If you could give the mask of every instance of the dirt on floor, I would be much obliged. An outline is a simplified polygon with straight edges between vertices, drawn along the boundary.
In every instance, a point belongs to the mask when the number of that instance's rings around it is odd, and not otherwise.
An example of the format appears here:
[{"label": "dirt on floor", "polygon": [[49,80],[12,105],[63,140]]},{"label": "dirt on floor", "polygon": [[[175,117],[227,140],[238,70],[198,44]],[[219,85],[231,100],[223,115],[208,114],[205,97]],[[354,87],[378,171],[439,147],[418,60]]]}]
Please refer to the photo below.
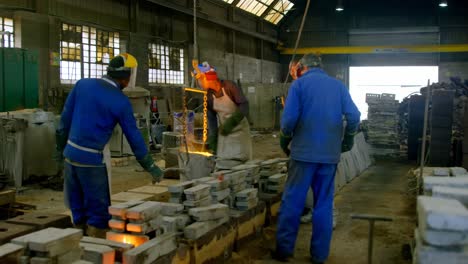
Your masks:
[{"label": "dirt on floor", "polygon": [[[351,214],[368,214],[392,217],[394,222],[376,222],[374,232],[373,263],[391,264],[400,263],[411,263],[405,252],[412,239],[412,235],[416,224],[415,205],[415,197],[407,194],[407,171],[414,166],[403,162],[387,161],[378,161],[377,163],[339,191],[335,198],[335,205],[338,212],[337,226],[333,234],[330,256],[327,263],[331,264],[352,263],[367,263],[368,245],[368,222],[361,220],[351,220]],[[275,226],[264,229],[263,237],[250,242],[242,247],[242,251],[235,254],[229,263],[233,264],[248,263],[264,264],[269,263],[280,263],[270,259],[269,250],[275,248]],[[296,244],[295,257],[289,262],[294,263],[310,263],[309,245],[312,228],[310,224],[301,224]]]},{"label": "dirt on floor", "polygon": [[[351,220],[350,214],[372,214],[392,217],[394,221],[390,223],[380,222],[375,224],[374,245],[374,263],[412,263],[402,257],[402,246],[411,242],[413,230],[416,224],[415,209],[415,197],[407,195],[407,171],[415,165],[394,161],[379,161],[374,165],[339,191],[335,198],[335,205],[338,211],[338,223],[333,235],[330,257],[328,263],[332,264],[345,263],[367,263],[368,222],[360,220]],[[275,226],[265,228],[261,238],[256,239],[243,245],[240,252],[234,253],[228,264],[249,263],[277,263],[269,258],[269,250],[275,247]],[[18,202],[36,205],[39,211],[52,213],[63,213],[67,211],[63,201],[63,192],[53,190],[36,185],[30,185],[16,197]],[[116,193],[148,184],[152,181],[147,173],[143,172],[135,161],[131,161],[129,166],[113,168],[112,173],[112,193]],[[254,159],[266,159],[284,156],[279,146],[278,134],[253,133],[253,147]],[[300,230],[296,245],[295,257],[290,263],[309,263],[309,243],[311,232],[311,224],[302,224]]]}]

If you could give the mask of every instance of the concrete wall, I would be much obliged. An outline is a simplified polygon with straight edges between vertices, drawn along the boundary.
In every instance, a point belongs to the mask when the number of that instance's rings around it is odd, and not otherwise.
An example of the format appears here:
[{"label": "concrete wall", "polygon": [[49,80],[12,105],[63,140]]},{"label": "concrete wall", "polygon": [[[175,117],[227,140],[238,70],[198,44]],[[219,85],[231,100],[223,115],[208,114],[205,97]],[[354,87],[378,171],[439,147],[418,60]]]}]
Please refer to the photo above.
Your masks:
[{"label": "concrete wall", "polygon": [[[193,55],[193,18],[180,12],[143,0],[50,0],[46,1],[18,0],[0,0],[0,14],[15,18],[16,46],[29,49],[37,49],[40,53],[40,106],[46,108],[60,111],[67,92],[72,86],[61,84],[59,67],[52,65],[50,58],[59,51],[60,31],[62,22],[84,25],[88,25],[110,31],[120,32],[121,50],[130,52],[136,56],[139,62],[137,85],[149,88],[154,95],[170,98],[177,108],[180,104],[180,86],[161,85],[149,86],[148,81],[148,59],[147,54],[148,44],[156,39],[160,39],[182,43],[186,48],[185,61],[186,67],[185,86],[189,85],[190,79],[189,69]],[[254,37],[199,19],[198,24],[198,38],[200,61],[207,60],[219,69],[221,78],[238,79],[242,82],[277,82],[280,78],[279,54],[276,49],[276,44],[259,40]],[[199,0],[200,12],[211,17],[236,24],[245,29],[272,37],[277,37],[277,27],[261,21],[261,19],[232,7],[224,2],[215,0]],[[191,1],[176,0],[171,2],[186,8],[191,8]]]},{"label": "concrete wall", "polygon": [[[393,30],[404,31],[419,31],[423,32],[429,28],[437,29],[436,33],[431,33],[435,38],[425,35],[428,33],[409,33],[405,38],[404,34],[388,42],[379,35],[369,36],[368,42],[359,43],[359,45],[426,44],[468,44],[468,19],[465,15],[438,13],[434,10],[423,14],[417,11],[411,11],[411,16],[395,15],[404,11],[391,12],[382,7],[380,13],[362,11],[360,15],[357,6],[352,11],[354,15],[347,13],[322,13],[312,6],[311,11],[308,15],[299,47],[347,46],[354,44],[349,42],[356,37],[350,32],[358,30],[389,31]],[[465,67],[468,60],[468,53],[450,53],[438,54],[384,54],[378,55],[374,54],[352,55],[323,55],[326,72],[349,83],[348,70],[349,66],[415,65],[439,65],[439,74],[441,81],[447,80],[448,75],[457,76],[468,80],[468,72]],[[289,16],[281,27],[279,35],[287,47],[293,47],[302,16],[299,12],[295,15]],[[281,57],[282,64],[288,63],[290,55]],[[283,76],[286,69],[282,68]]]}]

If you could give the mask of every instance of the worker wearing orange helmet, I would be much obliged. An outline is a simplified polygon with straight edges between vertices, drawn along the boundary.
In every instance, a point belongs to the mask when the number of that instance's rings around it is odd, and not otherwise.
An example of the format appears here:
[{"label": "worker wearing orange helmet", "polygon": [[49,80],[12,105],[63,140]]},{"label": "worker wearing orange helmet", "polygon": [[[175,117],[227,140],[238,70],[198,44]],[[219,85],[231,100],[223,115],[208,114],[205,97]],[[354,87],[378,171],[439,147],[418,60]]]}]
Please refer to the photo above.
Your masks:
[{"label": "worker wearing orange helmet", "polygon": [[85,78],[78,81],[67,98],[56,135],[57,152],[60,158],[65,158],[64,169],[65,174],[64,185],[65,200],[72,213],[73,223],[78,227],[83,229],[89,236],[104,237],[110,217],[108,210],[110,203],[110,152],[107,146],[116,125],[120,125],[138,161],[144,169],[152,175],[154,181],[159,181],[164,173],[155,165],[142,136],[136,125],[132,107],[128,98],[121,90],[127,86],[134,87],[136,78],[137,60],[131,55],[126,52],[115,57],[111,60],[107,69],[107,74],[101,78]]},{"label": "worker wearing orange helmet", "polygon": [[[353,139],[359,125],[360,113],[352,100],[348,90],[343,83],[325,73],[322,64],[321,57],[317,54],[307,54],[300,61],[299,67],[293,63],[290,68],[293,76],[302,75],[293,82],[289,90],[281,121],[280,145],[283,150],[290,158],[288,172],[288,179],[283,193],[276,234],[276,248],[272,253],[273,258],[280,261],[287,261],[293,255],[300,222],[300,216],[303,211],[308,191],[313,189],[313,228],[310,247],[311,263],[323,263],[327,260],[329,253],[333,227],[333,205],[334,179],[341,152],[349,151],[355,143]],[[348,123],[343,127],[343,115]],[[344,127],[345,133],[342,137]]]},{"label": "worker wearing orange helmet", "polygon": [[194,68],[194,76],[197,80],[198,85],[207,91],[208,95],[208,118],[209,134],[208,138],[209,148],[216,153],[217,159],[217,169],[229,169],[251,159],[252,155],[252,146],[250,132],[250,126],[247,118],[249,111],[249,104],[241,89],[237,85],[231,81],[219,79],[215,68],[211,66],[206,62],[199,64],[197,60],[193,60],[192,64]]}]

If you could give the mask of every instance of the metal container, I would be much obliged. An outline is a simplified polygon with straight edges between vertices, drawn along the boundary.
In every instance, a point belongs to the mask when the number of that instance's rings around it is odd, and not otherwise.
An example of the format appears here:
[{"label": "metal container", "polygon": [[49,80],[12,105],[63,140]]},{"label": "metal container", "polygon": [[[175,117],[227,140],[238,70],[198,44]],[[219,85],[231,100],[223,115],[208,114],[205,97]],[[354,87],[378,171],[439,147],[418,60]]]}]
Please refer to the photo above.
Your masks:
[{"label": "metal container", "polygon": [[[141,87],[135,87],[133,88],[128,88],[122,89],[123,93],[127,95],[131,103],[135,118],[136,118],[137,126],[140,131],[141,132],[147,146],[149,145],[150,134],[149,130],[150,128],[149,124],[150,112],[149,104],[150,106],[150,93],[148,90]],[[109,143],[112,156],[118,156],[116,157],[124,156],[133,155],[133,152],[120,126],[117,125],[113,132],[112,136]]]}]

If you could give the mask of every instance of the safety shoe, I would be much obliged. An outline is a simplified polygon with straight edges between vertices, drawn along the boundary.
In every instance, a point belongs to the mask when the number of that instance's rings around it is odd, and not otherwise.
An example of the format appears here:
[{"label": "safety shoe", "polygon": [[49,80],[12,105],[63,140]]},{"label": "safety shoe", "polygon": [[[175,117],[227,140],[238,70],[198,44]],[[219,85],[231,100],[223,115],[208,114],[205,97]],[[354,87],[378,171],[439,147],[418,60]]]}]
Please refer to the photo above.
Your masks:
[{"label": "safety shoe", "polygon": [[287,254],[281,253],[275,250],[271,250],[271,257],[275,260],[281,262],[289,262],[289,258],[293,256],[291,254]]},{"label": "safety shoe", "polygon": [[72,226],[76,229],[79,229],[83,231],[83,236],[86,236],[87,235],[86,231],[87,233],[87,225],[85,224],[75,224]]},{"label": "safety shoe", "polygon": [[313,212],[311,209],[308,213],[302,216],[301,215],[300,222],[303,224],[310,224],[312,222]]},{"label": "safety shoe", "polygon": [[312,258],[310,259],[312,264],[324,264],[324,262],[320,262],[316,261]]},{"label": "safety shoe", "polygon": [[106,238],[106,234],[108,230],[106,229],[102,229],[89,225],[87,225],[87,235],[91,237],[97,238],[101,238],[105,239]]}]

